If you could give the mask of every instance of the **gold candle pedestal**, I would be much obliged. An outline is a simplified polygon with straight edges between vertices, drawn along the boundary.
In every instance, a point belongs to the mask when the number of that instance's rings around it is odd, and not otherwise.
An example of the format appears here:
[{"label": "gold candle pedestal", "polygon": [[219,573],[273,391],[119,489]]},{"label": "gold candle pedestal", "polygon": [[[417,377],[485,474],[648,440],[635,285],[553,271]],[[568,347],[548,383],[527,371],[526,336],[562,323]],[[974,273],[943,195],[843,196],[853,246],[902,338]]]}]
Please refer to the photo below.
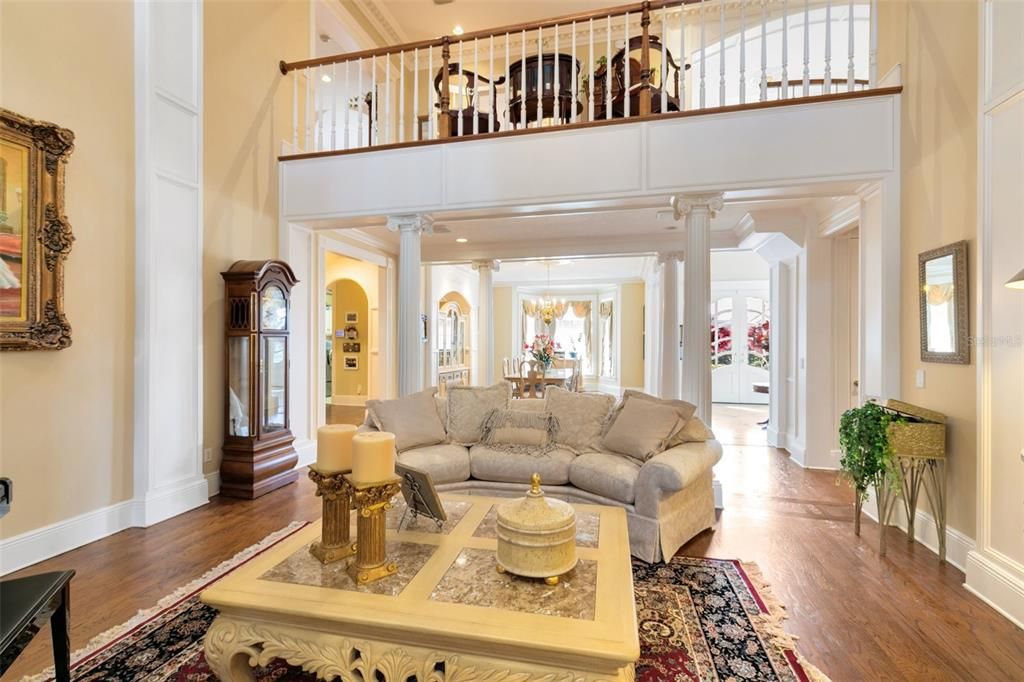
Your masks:
[{"label": "gold candle pedestal", "polygon": [[397,572],[397,564],[388,560],[386,553],[386,512],[392,507],[391,500],[400,490],[401,479],[396,476],[390,480],[366,484],[353,482],[350,474],[345,476],[346,480],[351,487],[357,512],[357,524],[356,557],[347,567],[348,574],[356,584],[364,584],[384,578]]},{"label": "gold candle pedestal", "polygon": [[322,533],[320,541],[314,541],[309,548],[310,553],[323,564],[329,564],[349,557],[356,553],[356,543],[350,540],[350,512],[352,508],[352,497],[350,485],[345,472],[323,473],[310,466],[308,475],[317,485],[316,495],[322,497]]}]

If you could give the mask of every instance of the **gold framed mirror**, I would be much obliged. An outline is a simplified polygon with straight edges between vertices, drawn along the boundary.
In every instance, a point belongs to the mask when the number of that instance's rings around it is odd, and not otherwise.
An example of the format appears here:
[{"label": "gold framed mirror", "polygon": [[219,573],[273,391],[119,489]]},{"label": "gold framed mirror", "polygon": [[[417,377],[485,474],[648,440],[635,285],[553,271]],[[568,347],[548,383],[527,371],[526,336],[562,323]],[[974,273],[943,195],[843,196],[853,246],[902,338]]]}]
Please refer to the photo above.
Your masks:
[{"label": "gold framed mirror", "polygon": [[921,344],[921,360],[925,362],[936,362],[956,364],[970,364],[968,301],[967,241],[961,241],[919,254],[919,281]]}]

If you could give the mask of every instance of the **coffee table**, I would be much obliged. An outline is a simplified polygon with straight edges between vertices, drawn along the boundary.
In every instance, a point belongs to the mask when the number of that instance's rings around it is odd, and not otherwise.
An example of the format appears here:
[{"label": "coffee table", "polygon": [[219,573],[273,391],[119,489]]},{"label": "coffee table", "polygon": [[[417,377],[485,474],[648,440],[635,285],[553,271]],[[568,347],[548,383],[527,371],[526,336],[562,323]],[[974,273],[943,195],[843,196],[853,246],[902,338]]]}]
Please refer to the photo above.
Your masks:
[{"label": "coffee table", "polygon": [[502,499],[467,495],[443,495],[448,519],[439,530],[431,520],[420,518],[397,531],[404,507],[399,498],[388,516],[388,554],[398,562],[399,573],[374,583],[357,587],[346,574],[344,560],[324,567],[307,552],[310,543],[321,536],[319,521],[297,532],[203,591],[202,601],[220,610],[205,638],[205,658],[221,680],[253,680],[251,667],[279,658],[327,680],[397,682],[561,682],[632,681],[639,647],[626,516],[621,508],[576,504],[579,564],[555,586],[496,572],[495,506]]}]

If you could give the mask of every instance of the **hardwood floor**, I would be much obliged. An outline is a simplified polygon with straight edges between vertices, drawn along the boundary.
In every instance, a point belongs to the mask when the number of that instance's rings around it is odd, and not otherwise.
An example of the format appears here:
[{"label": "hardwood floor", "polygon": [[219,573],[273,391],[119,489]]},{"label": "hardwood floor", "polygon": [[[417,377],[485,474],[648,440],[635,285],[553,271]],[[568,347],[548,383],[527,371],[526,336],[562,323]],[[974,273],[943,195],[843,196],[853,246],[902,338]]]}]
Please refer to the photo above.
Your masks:
[{"label": "hardwood floor", "polygon": [[[783,452],[764,446],[764,432],[755,423],[764,417],[760,409],[716,405],[714,428],[727,451],[716,472],[724,487],[725,507],[715,530],[703,533],[682,549],[682,554],[756,561],[775,595],[788,607],[787,631],[798,636],[800,651],[835,681],[858,680],[1024,680],[1024,633],[962,588],[963,574],[950,565],[940,566],[935,555],[921,545],[910,545],[898,530],[889,528],[889,554],[883,559],[877,555],[878,526],[865,518],[860,539],[852,531],[852,494],[845,484],[837,485],[834,473],[802,470]],[[225,559],[294,520],[316,520],[320,505],[307,478],[252,502],[215,497],[209,505],[147,529],[131,529],[30,568],[19,574],[74,568],[79,572],[72,585],[72,646],[81,648],[91,637],[127,619]],[[49,633],[42,632],[3,679],[13,679],[38,671],[50,663]]]}]

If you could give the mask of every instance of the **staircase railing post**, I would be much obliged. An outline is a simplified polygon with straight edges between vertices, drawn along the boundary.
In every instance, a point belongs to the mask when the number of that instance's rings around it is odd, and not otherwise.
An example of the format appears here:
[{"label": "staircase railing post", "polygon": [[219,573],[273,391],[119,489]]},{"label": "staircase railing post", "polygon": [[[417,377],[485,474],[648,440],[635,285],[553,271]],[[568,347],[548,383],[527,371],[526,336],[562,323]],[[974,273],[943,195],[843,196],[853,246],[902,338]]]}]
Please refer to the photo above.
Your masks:
[{"label": "staircase railing post", "polygon": [[441,70],[442,68],[441,89],[439,103],[440,110],[439,117],[439,124],[438,128],[439,138],[444,139],[451,136],[449,108],[450,104],[450,80],[449,69],[450,47],[450,39],[447,35],[442,38],[442,47],[441,51],[442,61]]},{"label": "staircase railing post", "polygon": [[[642,31],[641,46],[641,86],[639,94],[639,116],[646,116],[651,114],[651,100],[650,77],[651,73],[649,56],[650,38],[649,30],[650,20],[650,1],[646,0],[642,3],[641,24]],[[627,30],[627,42],[625,54],[625,68],[629,70],[629,38]],[[666,39],[662,35],[662,40]],[[625,93],[628,98],[629,93]]]}]

